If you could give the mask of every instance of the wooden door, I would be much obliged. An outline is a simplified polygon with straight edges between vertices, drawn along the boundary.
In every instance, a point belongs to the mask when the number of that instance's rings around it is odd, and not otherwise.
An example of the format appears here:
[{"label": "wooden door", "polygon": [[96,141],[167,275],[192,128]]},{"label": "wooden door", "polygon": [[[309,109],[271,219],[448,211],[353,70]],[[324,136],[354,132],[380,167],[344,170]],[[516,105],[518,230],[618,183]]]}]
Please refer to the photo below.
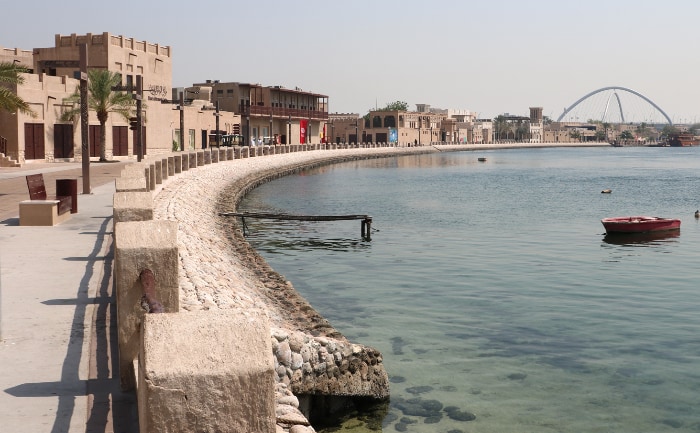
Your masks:
[{"label": "wooden door", "polygon": [[54,158],[74,158],[74,153],[73,128],[73,124],[54,124]]},{"label": "wooden door", "polygon": [[38,159],[45,159],[45,149],[44,128],[44,124],[25,123],[25,159],[31,160]]},{"label": "wooden door", "polygon": [[100,157],[100,151],[101,129],[100,125],[89,125],[89,147],[90,157]]},{"label": "wooden door", "polygon": [[128,156],[128,126],[113,126],[112,129],[113,151],[113,156]]}]

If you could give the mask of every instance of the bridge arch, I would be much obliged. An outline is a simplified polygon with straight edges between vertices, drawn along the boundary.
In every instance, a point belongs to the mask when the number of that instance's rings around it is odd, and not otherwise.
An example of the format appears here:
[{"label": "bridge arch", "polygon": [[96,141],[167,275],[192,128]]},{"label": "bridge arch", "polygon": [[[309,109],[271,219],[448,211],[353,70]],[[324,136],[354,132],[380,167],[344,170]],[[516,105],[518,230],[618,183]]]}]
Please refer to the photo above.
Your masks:
[{"label": "bridge arch", "polygon": [[[608,86],[593,91],[585,95],[572,104],[572,105],[565,109],[563,113],[557,118],[557,122],[559,122],[574,108],[583,101],[596,94],[599,93],[610,90],[621,90],[630,93],[639,97],[646,101],[662,114],[667,121],[669,125],[674,125],[671,119],[658,105],[648,98],[640,93],[628,88],[617,86]],[[617,102],[624,122],[624,118],[622,114],[622,108],[619,97],[616,94]]]}]

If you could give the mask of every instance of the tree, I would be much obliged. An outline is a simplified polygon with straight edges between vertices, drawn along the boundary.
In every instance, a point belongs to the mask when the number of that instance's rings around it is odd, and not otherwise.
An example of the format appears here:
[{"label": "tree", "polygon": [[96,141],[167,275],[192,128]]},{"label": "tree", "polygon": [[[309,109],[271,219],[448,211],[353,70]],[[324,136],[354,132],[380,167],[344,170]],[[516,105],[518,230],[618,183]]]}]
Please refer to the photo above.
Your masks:
[{"label": "tree", "polygon": [[21,98],[7,87],[1,84],[20,85],[24,83],[24,77],[20,74],[28,71],[26,68],[18,64],[7,62],[0,62],[0,110],[6,111],[10,113],[14,113],[18,111],[22,113],[30,115],[35,118],[37,114],[32,111],[28,103]]},{"label": "tree", "polygon": [[[121,84],[121,74],[112,71],[96,69],[90,69],[88,73],[88,108],[95,112],[101,128],[100,141],[100,161],[106,161],[106,123],[111,112],[119,114],[127,121],[131,117],[135,103],[131,94],[119,91],[113,91],[112,88]],[[74,93],[65,100],[73,105],[62,114],[61,120],[77,120],[80,115],[80,92],[78,87]]]},{"label": "tree", "polygon": [[620,138],[626,142],[635,138],[631,131],[627,130],[625,130],[621,132],[620,137]]},{"label": "tree", "polygon": [[403,101],[396,101],[386,105],[384,109],[381,111],[408,111],[408,103]]}]

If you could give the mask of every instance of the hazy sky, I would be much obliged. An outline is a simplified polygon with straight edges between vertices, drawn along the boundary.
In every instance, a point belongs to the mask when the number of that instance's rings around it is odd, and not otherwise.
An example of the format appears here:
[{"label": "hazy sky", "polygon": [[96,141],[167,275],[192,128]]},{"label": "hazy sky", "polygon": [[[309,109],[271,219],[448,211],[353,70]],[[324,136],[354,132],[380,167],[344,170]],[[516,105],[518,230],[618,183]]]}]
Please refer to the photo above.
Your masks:
[{"label": "hazy sky", "polygon": [[54,46],[54,34],[112,33],[173,47],[173,87],[185,86],[208,79],[296,87],[330,96],[330,112],[357,112],[363,114],[369,109],[399,100],[407,102],[412,110],[418,102],[441,108],[469,109],[486,118],[505,113],[527,115],[529,106],[544,106],[544,114],[556,119],[565,108],[589,92],[608,86],[627,87],[650,98],[677,122],[700,120],[700,0],[504,0],[422,0],[292,1],[286,0],[216,1],[152,0],[108,2],[73,0],[68,3],[43,0],[6,2],[0,9],[5,18],[0,29],[1,47],[26,49]]}]

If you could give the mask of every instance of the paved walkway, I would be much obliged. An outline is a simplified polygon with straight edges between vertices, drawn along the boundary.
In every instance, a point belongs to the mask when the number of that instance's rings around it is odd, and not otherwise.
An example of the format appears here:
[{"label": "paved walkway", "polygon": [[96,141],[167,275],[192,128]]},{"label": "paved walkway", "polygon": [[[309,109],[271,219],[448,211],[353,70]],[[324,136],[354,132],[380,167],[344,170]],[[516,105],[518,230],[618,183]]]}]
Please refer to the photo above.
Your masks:
[{"label": "paved walkway", "polygon": [[[0,168],[0,422],[2,431],[39,433],[138,432],[134,394],[119,391],[116,349],[116,306],[112,292],[112,206],[114,183],[126,163],[109,163],[91,163],[90,178],[92,194],[82,195],[82,169],[80,163],[30,163],[20,168]],[[55,178],[78,179],[78,213],[55,227],[19,227],[19,201],[28,199],[25,175],[43,172],[48,194],[55,192]]]}]

